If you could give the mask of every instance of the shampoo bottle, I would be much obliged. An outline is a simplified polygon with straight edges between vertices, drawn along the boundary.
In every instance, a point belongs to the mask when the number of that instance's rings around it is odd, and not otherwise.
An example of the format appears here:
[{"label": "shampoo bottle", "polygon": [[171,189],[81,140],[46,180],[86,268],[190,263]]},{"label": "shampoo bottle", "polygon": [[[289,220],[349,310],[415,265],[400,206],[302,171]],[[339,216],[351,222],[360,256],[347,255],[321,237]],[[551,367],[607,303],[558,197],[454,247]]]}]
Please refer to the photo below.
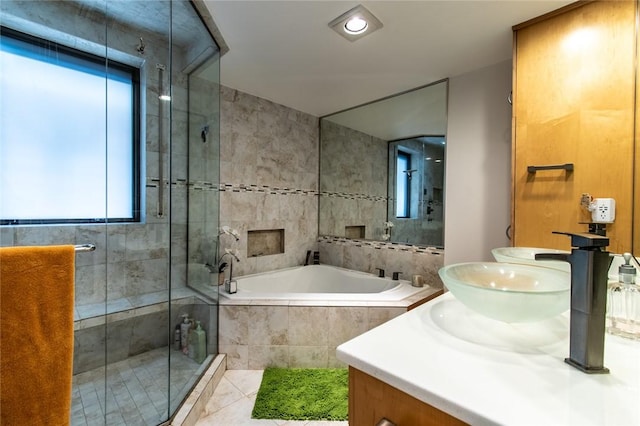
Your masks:
[{"label": "shampoo bottle", "polygon": [[189,356],[199,363],[202,363],[206,357],[206,335],[205,330],[201,328],[201,324],[200,321],[196,321],[196,327],[191,333],[189,340],[189,345],[190,351]]},{"label": "shampoo bottle", "polygon": [[191,323],[188,317],[188,314],[184,313],[186,314],[182,314],[183,319],[180,325],[181,348],[182,352],[186,354],[188,353],[188,342],[189,332],[191,327]]}]

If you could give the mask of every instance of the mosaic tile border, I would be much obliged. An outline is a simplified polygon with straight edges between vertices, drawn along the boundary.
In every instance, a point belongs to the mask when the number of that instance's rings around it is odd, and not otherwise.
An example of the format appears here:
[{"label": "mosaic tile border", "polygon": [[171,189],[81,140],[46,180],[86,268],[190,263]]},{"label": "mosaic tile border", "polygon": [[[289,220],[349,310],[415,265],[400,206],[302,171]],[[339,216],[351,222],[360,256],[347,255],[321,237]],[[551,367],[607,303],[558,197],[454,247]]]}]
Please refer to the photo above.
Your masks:
[{"label": "mosaic tile border", "polygon": [[[384,202],[393,201],[393,199],[385,196],[380,196],[358,193],[337,192],[325,191],[320,192],[312,189],[305,189],[241,183],[237,184],[223,182],[218,184],[206,181],[189,181],[185,179],[178,179],[170,183],[174,187],[188,187],[194,190],[216,191],[225,192],[252,192],[279,195],[294,195],[315,196],[356,200],[366,200],[374,202]],[[160,180],[157,178],[147,178],[146,187],[151,188],[156,188],[160,186]],[[165,180],[163,185],[167,186],[169,182]]]},{"label": "mosaic tile border", "polygon": [[356,239],[352,239],[344,237],[330,236],[319,236],[317,242],[322,243],[353,246],[356,247],[369,247],[375,249],[385,249],[392,250],[415,253],[422,253],[436,255],[442,255],[444,250],[433,247],[415,245],[399,243],[370,240]]},{"label": "mosaic tile border", "polygon": [[307,189],[300,189],[285,187],[279,187],[266,185],[248,184],[244,184],[220,183],[220,191],[223,192],[227,191],[234,192],[252,192],[268,194],[285,195],[293,195],[314,196],[318,196],[318,191]]},{"label": "mosaic tile border", "polygon": [[[183,187],[192,186],[196,184],[190,182],[185,179],[177,179],[171,182],[172,187]],[[160,185],[160,179],[156,178],[147,178],[145,186],[148,188],[158,188]],[[164,186],[168,186],[169,182],[168,180],[163,180]],[[209,183],[209,186],[214,186],[217,184]],[[200,184],[207,186],[204,182]]]},{"label": "mosaic tile border", "polygon": [[337,198],[351,199],[366,200],[376,202],[386,202],[390,199],[385,196],[378,196],[366,194],[358,193],[334,192],[327,191],[323,191],[318,194],[322,197]]}]

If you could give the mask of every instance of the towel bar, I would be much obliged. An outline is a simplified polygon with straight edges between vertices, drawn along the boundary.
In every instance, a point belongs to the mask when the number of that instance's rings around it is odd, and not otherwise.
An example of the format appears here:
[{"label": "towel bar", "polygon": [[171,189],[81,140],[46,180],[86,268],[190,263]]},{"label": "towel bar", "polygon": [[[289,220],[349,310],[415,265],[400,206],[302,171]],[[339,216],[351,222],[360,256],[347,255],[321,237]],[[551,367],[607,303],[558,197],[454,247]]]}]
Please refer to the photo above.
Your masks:
[{"label": "towel bar", "polygon": [[96,248],[94,244],[83,244],[81,245],[76,245],[75,247],[75,251],[78,252],[82,252],[95,251]]}]

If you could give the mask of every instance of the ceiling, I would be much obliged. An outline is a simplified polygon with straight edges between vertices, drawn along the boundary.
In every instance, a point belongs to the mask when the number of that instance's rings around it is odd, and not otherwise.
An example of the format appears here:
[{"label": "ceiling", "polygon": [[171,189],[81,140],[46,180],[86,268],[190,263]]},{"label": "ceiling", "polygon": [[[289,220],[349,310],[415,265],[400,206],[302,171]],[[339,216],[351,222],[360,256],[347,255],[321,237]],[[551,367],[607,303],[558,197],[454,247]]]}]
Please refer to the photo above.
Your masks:
[{"label": "ceiling", "polygon": [[[323,116],[449,77],[453,77],[512,58],[512,26],[564,6],[572,1],[519,0],[503,1],[359,1],[312,0],[280,1],[204,0],[229,49],[221,61],[221,84],[317,116]],[[361,3],[383,23],[384,27],[357,41],[348,41],[329,28],[328,22]]]}]

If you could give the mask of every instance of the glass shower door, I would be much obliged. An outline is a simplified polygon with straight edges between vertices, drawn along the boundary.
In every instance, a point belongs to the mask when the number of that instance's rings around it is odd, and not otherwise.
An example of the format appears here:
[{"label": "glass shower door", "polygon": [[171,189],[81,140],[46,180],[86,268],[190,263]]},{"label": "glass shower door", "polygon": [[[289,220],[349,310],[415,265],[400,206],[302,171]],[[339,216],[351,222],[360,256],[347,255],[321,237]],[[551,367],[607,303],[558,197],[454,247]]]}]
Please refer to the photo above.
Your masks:
[{"label": "glass shower door", "polygon": [[[215,262],[218,219],[218,48],[189,0],[101,0],[33,1],[3,0],[0,4],[3,50],[8,32],[19,33],[44,64],[67,68],[76,73],[67,87],[49,73],[29,78],[28,84],[43,88],[48,82],[55,93],[45,92],[19,110],[26,112],[21,138],[3,136],[2,143],[11,148],[23,146],[30,130],[38,131],[36,139],[47,139],[47,146],[24,158],[42,159],[52,178],[64,177],[76,167],[83,172],[69,183],[51,189],[54,204],[24,192],[25,199],[47,218],[3,221],[0,230],[0,245],[95,244],[96,250],[76,255],[72,425],[154,425],[169,420],[217,351],[217,289],[206,280],[217,281],[216,274],[189,273],[194,261],[198,271]],[[77,216],[59,218],[60,207],[77,207]],[[190,324],[177,342],[175,328],[184,318]],[[17,108],[1,91],[2,109]],[[62,112],[62,106],[76,106],[76,112]],[[210,77],[200,81],[206,70],[214,70]],[[49,117],[65,126],[56,129]],[[207,197],[198,198],[204,183]],[[38,186],[49,184],[52,179],[43,178]],[[210,292],[197,291],[202,283]],[[93,81],[93,86],[84,86],[86,79]],[[4,120],[0,128],[9,129]],[[38,151],[52,154],[37,156]]]},{"label": "glass shower door", "polygon": [[217,353],[217,286],[211,285],[218,280],[215,259],[217,237],[219,196],[218,189],[219,141],[219,49],[191,3],[185,2],[173,2],[172,34],[173,38],[172,65],[170,172],[171,227],[172,241],[171,247],[170,326],[169,333],[172,339],[169,370],[170,379],[169,408],[173,414]]}]

